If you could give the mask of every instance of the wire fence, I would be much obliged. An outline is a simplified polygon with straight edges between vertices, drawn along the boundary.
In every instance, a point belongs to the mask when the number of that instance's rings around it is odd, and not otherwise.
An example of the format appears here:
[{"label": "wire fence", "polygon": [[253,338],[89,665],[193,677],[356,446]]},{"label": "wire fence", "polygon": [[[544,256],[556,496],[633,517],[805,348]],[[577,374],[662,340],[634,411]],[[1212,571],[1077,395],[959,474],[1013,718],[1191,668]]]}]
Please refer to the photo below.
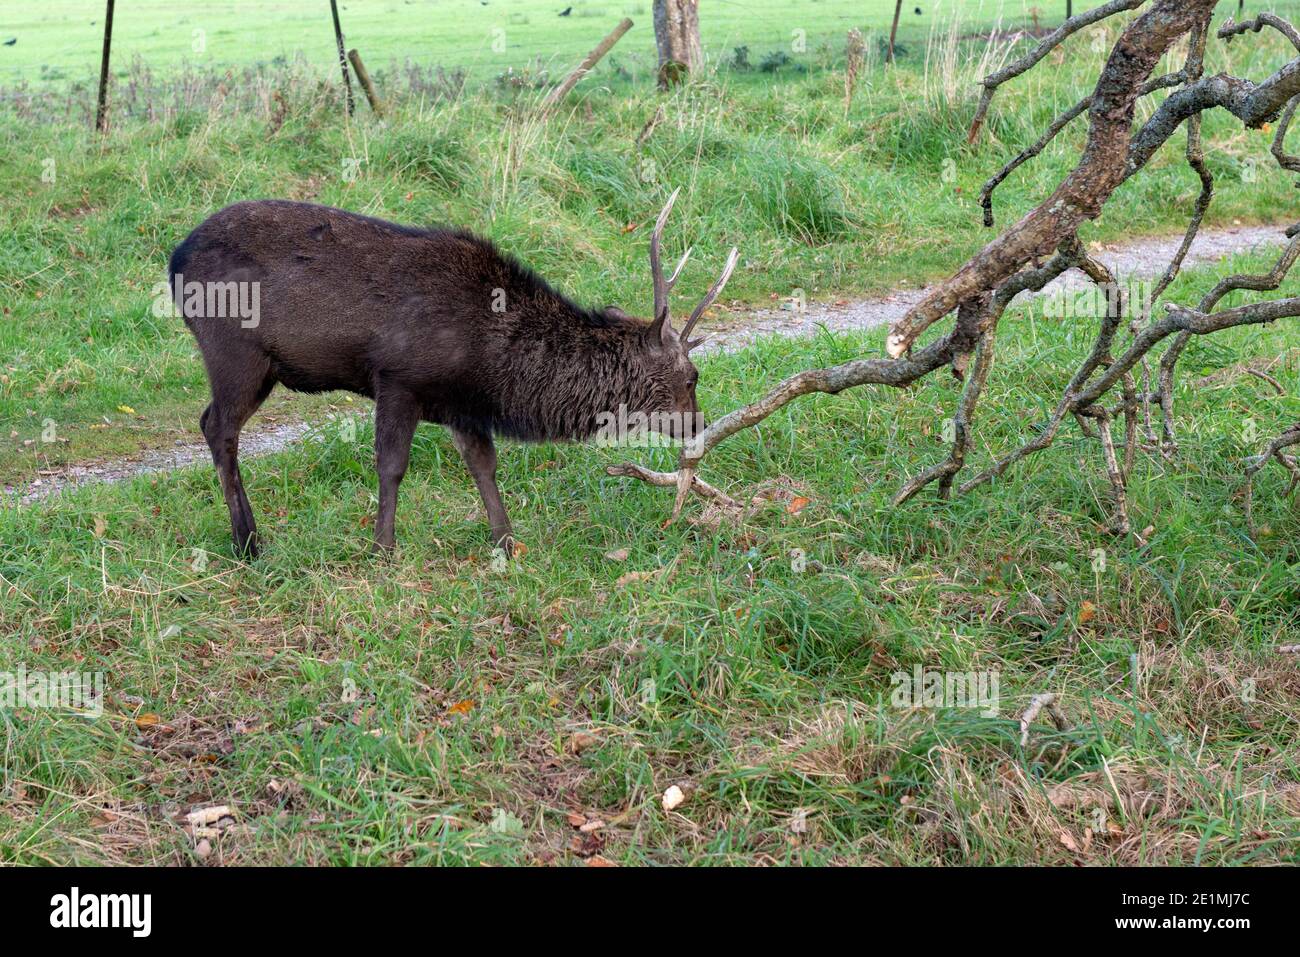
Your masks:
[{"label": "wire fence", "polygon": [[[540,67],[556,70],[574,65],[624,15],[637,23],[617,51],[617,58],[631,62],[656,60],[650,0],[349,0],[341,10],[345,37],[375,63],[410,61],[461,72],[480,81],[507,71]],[[258,63],[281,64],[300,58],[324,72],[336,64],[328,3],[275,0],[216,0],[204,3],[127,0],[117,5],[112,49],[119,77],[137,56],[156,71],[168,68],[238,69]],[[827,44],[840,48],[849,28],[886,37],[895,8],[891,0],[701,0],[701,34],[707,55],[716,61],[732,59],[737,47],[747,47],[753,60],[778,51],[797,61]],[[23,17],[6,15],[0,23],[0,42],[16,41],[13,47],[0,47],[0,83],[38,85],[85,81],[98,71],[104,4],[95,0],[47,0]],[[906,0],[899,33],[903,50],[958,16],[973,30],[997,26],[1017,28],[1060,22],[1066,0]],[[1096,4],[1077,3],[1078,10]]]},{"label": "wire fence", "polygon": [[[387,95],[443,98],[482,84],[539,89],[559,80],[625,15],[637,24],[595,71],[604,82],[652,83],[657,64],[650,0],[348,0],[340,9],[347,46],[358,48]],[[113,109],[118,116],[147,116],[211,106],[217,101],[272,110],[277,88],[337,83],[338,63],[328,1],[226,0],[186,4],[157,0],[124,0],[116,5],[113,35]],[[896,0],[701,0],[701,35],[710,65],[757,71],[806,71],[840,66],[847,31],[860,29],[876,63],[882,62]],[[48,0],[20,17],[9,15],[0,24],[0,103],[32,115],[81,117],[97,74],[103,26],[103,0]],[[923,58],[929,37],[955,31],[974,40],[991,35],[1046,33],[1064,18],[1068,0],[904,0],[897,50],[901,61]],[[1300,0],[1247,1],[1246,13],[1267,9],[1293,15],[1300,13]],[[1223,13],[1236,15],[1238,2],[1224,0]],[[1075,14],[1099,2],[1073,2]]]}]

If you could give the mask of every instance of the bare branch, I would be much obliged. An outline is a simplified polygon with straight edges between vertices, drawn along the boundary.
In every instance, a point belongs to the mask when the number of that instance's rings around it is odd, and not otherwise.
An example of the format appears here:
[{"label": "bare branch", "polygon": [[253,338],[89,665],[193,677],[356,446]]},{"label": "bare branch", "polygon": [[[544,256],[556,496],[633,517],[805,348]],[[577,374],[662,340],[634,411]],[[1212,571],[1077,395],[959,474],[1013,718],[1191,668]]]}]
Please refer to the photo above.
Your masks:
[{"label": "bare branch", "polygon": [[1041,712],[1045,709],[1058,730],[1065,731],[1069,729],[1069,723],[1055,701],[1057,697],[1054,693],[1042,693],[1034,696],[1020,718],[1021,737],[1020,742],[1022,748],[1028,745],[1031,725],[1038,717]]},{"label": "bare branch", "polygon": [[1292,480],[1284,496],[1289,496],[1300,484],[1300,464],[1295,457],[1284,454],[1282,450],[1300,443],[1300,423],[1293,426],[1276,439],[1272,441],[1262,454],[1248,461],[1245,472],[1244,504],[1247,523],[1253,537],[1256,533],[1253,515],[1253,492],[1254,480],[1258,473],[1273,459],[1289,471]]},{"label": "bare branch", "polygon": [[1300,33],[1289,23],[1270,13],[1262,13],[1253,20],[1249,20],[1238,23],[1234,23],[1230,18],[1218,31],[1217,36],[1227,42],[1237,35],[1243,34],[1248,31],[1258,33],[1266,26],[1272,27],[1281,33],[1300,51]]},{"label": "bare branch", "polygon": [[1068,19],[1024,56],[985,78],[980,101],[968,135],[968,142],[973,143],[977,140],[986,117],[992,98],[998,87],[1030,70],[1054,49],[1079,30],[1122,12],[1133,10],[1142,5],[1147,0],[1112,0],[1106,4]]},{"label": "bare branch", "polygon": [[[1078,166],[1050,197],[999,238],[990,243],[947,281],[937,286],[894,325],[885,345],[889,356],[901,357],[924,330],[980,291],[994,288],[1030,261],[1047,256],[1067,236],[1075,234],[1083,221],[1097,217],[1113,192],[1135,170],[1130,161],[1136,100],[1162,57],[1187,33],[1202,28],[1211,16],[1217,0],[1159,0],[1127,28],[1114,49],[1093,95],[1088,140]],[[1255,105],[1262,108],[1269,96],[1261,91]],[[1181,116],[1160,142],[1165,140],[1186,116]],[[1174,94],[1156,111],[1158,115],[1178,93]],[[1280,79],[1269,86],[1271,91],[1283,85]],[[1295,81],[1300,87],[1300,60]]]}]

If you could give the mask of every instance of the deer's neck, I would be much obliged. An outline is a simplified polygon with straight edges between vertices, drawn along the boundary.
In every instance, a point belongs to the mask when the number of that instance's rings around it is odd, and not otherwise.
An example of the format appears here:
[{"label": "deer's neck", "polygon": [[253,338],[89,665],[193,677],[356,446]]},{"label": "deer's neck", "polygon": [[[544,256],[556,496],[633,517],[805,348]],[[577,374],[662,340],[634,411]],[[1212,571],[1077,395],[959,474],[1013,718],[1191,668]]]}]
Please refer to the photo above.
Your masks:
[{"label": "deer's neck", "polygon": [[565,316],[547,309],[548,329],[525,343],[516,355],[516,367],[502,429],[524,440],[579,441],[591,438],[608,418],[648,409],[651,403],[651,385],[639,368],[637,360],[643,333],[636,320],[602,319],[567,303],[572,312]]}]

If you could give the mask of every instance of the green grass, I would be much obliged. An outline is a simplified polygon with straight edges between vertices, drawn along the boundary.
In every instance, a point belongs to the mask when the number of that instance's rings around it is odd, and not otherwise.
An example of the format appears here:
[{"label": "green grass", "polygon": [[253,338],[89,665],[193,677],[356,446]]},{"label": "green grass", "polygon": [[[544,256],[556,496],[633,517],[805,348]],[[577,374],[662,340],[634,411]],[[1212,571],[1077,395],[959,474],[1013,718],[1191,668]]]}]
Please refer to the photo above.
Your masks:
[{"label": "green grass", "polygon": [[[812,502],[796,515],[773,503],[742,525],[713,526],[693,502],[684,521],[661,530],[670,494],[604,477],[602,468],[630,453],[577,446],[505,446],[501,480],[527,554],[495,572],[474,490],[442,429],[421,428],[398,512],[399,555],[390,563],[370,557],[367,518],[376,506],[368,426],[351,442],[338,424],[325,424],[303,448],[244,464],[267,549],[252,567],[230,560],[226,515],[207,467],[92,489],[0,517],[0,623],[5,659],[48,670],[106,671],[108,713],[94,721],[52,712],[5,713],[4,779],[13,796],[0,809],[0,859],[21,862],[181,862],[195,859],[174,814],[208,804],[234,804],[241,825],[220,838],[215,859],[227,863],[576,862],[593,853],[618,862],[1227,863],[1294,861],[1300,815],[1294,663],[1271,648],[1297,635],[1298,514],[1281,496],[1281,470],[1260,479],[1257,541],[1248,538],[1234,489],[1249,446],[1238,437],[1246,413],[1264,435],[1297,418],[1297,359],[1278,370],[1287,398],[1240,374],[1195,391],[1187,383],[1219,365],[1213,349],[1196,343],[1181,392],[1183,454],[1173,466],[1142,457],[1131,485],[1136,523],[1155,527],[1145,548],[1106,535],[1107,488],[1096,445],[1070,435],[993,488],[943,505],[927,498],[897,510],[888,501],[904,477],[936,459],[955,385],[939,376],[906,393],[872,389],[805,400],[717,450],[707,474],[736,490],[784,475]],[[979,424],[979,462],[1018,441],[1087,346],[1087,330],[1023,314],[1009,317]],[[789,372],[881,348],[880,335],[772,343],[704,363],[702,405],[711,412],[732,406]],[[893,707],[890,674],[914,667],[1000,673],[1000,713]],[[1038,731],[1022,751],[1016,717],[1034,692],[1058,691],[1074,728]],[[1238,332],[1215,345],[1239,359],[1296,349],[1300,331],[1283,328]],[[678,815],[659,809],[660,793],[683,780],[694,788]],[[585,844],[565,816],[576,813],[608,824]],[[805,552],[809,569],[795,572],[792,550]],[[629,454],[668,464],[667,451]],[[595,737],[574,754],[575,734]]]},{"label": "green grass", "polygon": [[[397,112],[386,122],[364,113],[344,123],[335,89],[294,68],[266,68],[227,85],[221,73],[160,80],[145,70],[131,94],[116,97],[123,115],[102,141],[84,128],[90,92],[24,102],[0,111],[0,254],[0,483],[29,480],[42,469],[194,437],[207,386],[183,324],[150,310],[171,249],[205,216],[234,200],[269,196],[310,199],[405,222],[451,222],[489,235],[581,300],[648,309],[645,226],[674,187],[682,186],[671,241],[698,251],[683,281],[682,296],[700,293],[729,245],[740,245],[744,260],[727,291],[732,303],[764,302],[800,291],[810,299],[889,290],[942,278],[991,236],[981,225],[976,197],[983,181],[1085,89],[1102,56],[1082,38],[1063,64],[1026,77],[1001,93],[981,149],[964,145],[975,79],[986,65],[982,44],[940,35],[895,72],[870,64],[846,117],[840,66],[831,59],[802,73],[767,74],[724,67],[668,97],[629,77],[584,87],[572,110],[546,125],[534,117],[534,92],[475,87],[450,100],[428,100],[427,75],[391,77],[386,88]],[[1213,115],[1206,122],[1207,152],[1219,186],[1211,223],[1268,221],[1277,216],[1286,186],[1267,176],[1269,136]],[[1199,186],[1172,143],[1148,170],[1122,189],[1086,238],[1106,240],[1181,229]],[[1076,160],[1081,126],[1008,181],[998,194],[1000,222],[1009,222],[1046,196]],[[1264,77],[1287,56],[1282,38],[1267,34],[1213,53],[1212,66]],[[268,414],[316,414],[334,398],[290,405],[283,395],[268,404]],[[661,106],[665,117],[640,149],[636,136]]]},{"label": "green grass", "polygon": [[[898,510],[888,502],[903,480],[945,454],[940,438],[958,386],[940,374],[905,392],[872,388],[802,400],[711,454],[705,476],[739,495],[778,475],[811,501],[794,515],[775,501],[741,524],[716,524],[697,502],[665,529],[671,494],[604,476],[603,466],[628,458],[669,467],[670,452],[505,445],[500,482],[527,554],[495,571],[475,490],[443,430],[421,427],[398,510],[398,555],[382,562],[368,553],[376,486],[366,419],[353,438],[325,413],[365,410],[339,396],[272,400],[272,412],[318,423],[308,443],[243,467],[267,549],[252,566],[230,559],[228,521],[209,467],[67,493],[35,507],[0,509],[0,669],[104,671],[109,700],[99,719],[46,710],[0,710],[0,862],[197,862],[178,814],[223,803],[237,808],[209,863],[572,863],[598,856],[622,863],[1295,863],[1300,814],[1295,662],[1272,648],[1298,639],[1300,517],[1279,469],[1260,475],[1252,539],[1237,494],[1244,458],[1300,416],[1300,330],[1284,323],[1192,342],[1178,383],[1182,453],[1173,464],[1141,455],[1129,491],[1142,546],[1107,536],[1108,489],[1097,446],[1072,432],[993,486],[946,504],[927,494]],[[490,235],[582,300],[645,307],[645,222],[682,185],[672,242],[697,246],[681,295],[700,294],[729,244],[744,250],[728,309],[802,290],[813,300],[932,282],[987,239],[973,201],[981,182],[1085,88],[1100,59],[1088,42],[999,94],[984,146],[963,145],[981,45],[933,38],[917,35],[897,71],[870,64],[847,117],[837,59],[812,47],[797,68],[771,74],[720,66],[692,86],[661,97],[633,67],[601,73],[551,125],[533,119],[534,91],[475,84],[448,100],[429,73],[384,72],[393,118],[346,121],[314,64],[251,64],[220,93],[224,73],[137,64],[120,81],[115,129],[102,141],[84,131],[89,92],[23,74],[51,93],[0,105],[0,481],[29,480],[42,467],[190,438],[207,396],[201,367],[182,325],[149,310],[169,250],[204,216],[236,198],[303,197],[409,222],[454,221]],[[1016,309],[1005,319],[968,469],[1025,440],[1091,343],[1091,329]],[[701,405],[715,416],[799,369],[882,352],[881,333],[775,342],[702,363]],[[1220,182],[1212,222],[1270,221],[1291,195],[1266,162],[1269,137],[1209,116],[1206,152]],[[1088,240],[1181,229],[1198,187],[1173,145],[1114,199]],[[890,675],[915,667],[999,674],[1000,711],[896,707]],[[1006,223],[1046,195],[1076,158],[1078,129],[1003,187],[999,219]],[[1291,54],[1268,34],[1212,50],[1211,67],[1263,77]],[[1033,693],[1058,692],[1072,728],[1038,728],[1022,749],[1017,718]],[[1228,271],[1267,269],[1267,259],[1249,256],[1184,276],[1173,293],[1187,303]],[[1250,359],[1278,356],[1282,396],[1239,369]],[[688,784],[688,801],[670,816],[659,798],[670,784]],[[660,105],[665,119],[641,149],[633,141]],[[583,838],[568,815],[606,822]],[[379,7],[348,0],[345,24]],[[274,54],[249,43],[239,61]]]},{"label": "green grass", "polygon": [[[615,59],[648,74],[654,70],[655,49],[650,0],[488,0],[350,0],[341,7],[341,22],[349,47],[357,46],[372,68],[395,62],[438,63],[482,78],[507,70],[572,68],[624,16],[637,25],[615,50]],[[114,61],[121,77],[136,56],[158,69],[186,64],[218,70],[301,58],[322,72],[336,70],[337,53],[328,4],[264,0],[218,0],[192,8],[164,0],[134,0],[119,7],[114,22]],[[840,49],[845,32],[853,27],[884,37],[890,26],[894,5],[890,0],[784,0],[780,3],[701,3],[701,38],[711,56],[730,57],[735,46],[748,46],[756,66],[767,53],[780,49],[795,57],[831,42]],[[17,36],[15,47],[0,47],[0,82],[76,82],[97,74],[102,43],[104,4],[90,0],[48,0],[5,19],[2,40]],[[935,25],[948,23],[959,8],[972,29],[997,23],[1017,28],[1032,21],[1026,11],[1036,6],[1045,11],[1043,23],[1057,21],[1064,13],[1064,3],[1025,3],[1020,0],[909,3],[899,29],[903,44],[915,48]],[[557,14],[572,5],[568,18]],[[1080,10],[1097,4],[1075,3]]]}]

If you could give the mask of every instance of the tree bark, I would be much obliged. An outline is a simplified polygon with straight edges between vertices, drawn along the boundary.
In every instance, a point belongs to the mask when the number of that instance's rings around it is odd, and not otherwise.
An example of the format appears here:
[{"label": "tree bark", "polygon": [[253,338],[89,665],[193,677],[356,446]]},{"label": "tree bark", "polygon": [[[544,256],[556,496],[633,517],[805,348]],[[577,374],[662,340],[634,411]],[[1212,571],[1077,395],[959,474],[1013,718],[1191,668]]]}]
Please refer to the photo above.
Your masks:
[{"label": "tree bark", "polygon": [[699,0],[654,0],[653,15],[659,61],[658,81],[660,88],[667,88],[699,69],[703,61],[699,30],[698,13]]}]

